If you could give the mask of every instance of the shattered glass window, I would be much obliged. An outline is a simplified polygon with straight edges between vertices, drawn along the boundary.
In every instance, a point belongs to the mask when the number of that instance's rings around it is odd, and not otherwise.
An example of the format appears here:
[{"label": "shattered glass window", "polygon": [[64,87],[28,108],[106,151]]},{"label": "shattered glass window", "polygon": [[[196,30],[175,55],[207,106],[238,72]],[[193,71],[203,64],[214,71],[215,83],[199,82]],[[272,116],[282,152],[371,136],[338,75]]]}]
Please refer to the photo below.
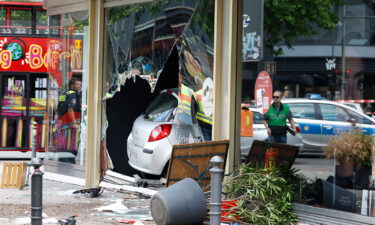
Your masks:
[{"label": "shattered glass window", "polygon": [[[155,124],[146,125],[147,122],[164,121],[173,121],[172,129],[168,138],[171,144],[191,143],[211,139],[213,103],[213,41],[215,0],[162,0],[111,8],[106,10],[106,24],[108,39],[106,52],[105,85],[106,116],[108,120],[108,124],[106,132],[108,140],[107,144],[115,169],[129,171],[129,167],[125,166],[122,159],[117,162],[117,154],[123,156],[127,148],[120,144],[125,139],[133,141],[135,146],[143,146],[146,142],[149,135],[147,129]],[[177,90],[177,101],[159,101],[161,93],[167,89]],[[144,121],[143,126],[134,121]],[[132,130],[139,132],[131,135]]]},{"label": "shattered glass window", "polygon": [[145,119],[152,121],[173,121],[175,108],[178,106],[178,102],[177,98],[170,94],[166,93],[163,93],[157,97],[150,105],[145,114]]}]

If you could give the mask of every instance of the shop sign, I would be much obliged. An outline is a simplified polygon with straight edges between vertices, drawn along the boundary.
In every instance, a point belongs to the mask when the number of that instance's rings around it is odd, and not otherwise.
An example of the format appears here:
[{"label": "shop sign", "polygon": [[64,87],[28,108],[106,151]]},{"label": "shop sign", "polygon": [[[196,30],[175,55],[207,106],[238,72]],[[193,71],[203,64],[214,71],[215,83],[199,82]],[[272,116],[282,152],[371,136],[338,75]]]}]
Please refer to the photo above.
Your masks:
[{"label": "shop sign", "polygon": [[336,64],[335,62],[336,58],[334,58],[330,59],[326,58],[326,64],[325,62],[326,70],[332,71],[331,70],[337,69],[336,68]]},{"label": "shop sign", "polygon": [[257,108],[262,108],[263,114],[266,113],[271,103],[272,97],[272,90],[273,92],[272,85],[272,81],[270,76],[268,72],[266,71],[261,71],[258,76],[256,80],[255,87],[255,91],[254,95]]},{"label": "shop sign", "polygon": [[50,43],[49,49],[47,49],[48,43],[48,39],[28,38],[18,38],[6,37],[0,40],[0,70],[17,71],[28,72],[34,70],[39,70],[36,72],[46,72],[49,65],[55,71],[61,59],[68,59],[74,69],[82,69],[82,55],[81,50],[76,47],[81,47],[80,42],[82,40],[73,40],[75,42],[65,49],[61,48],[61,40],[50,40],[49,45]]},{"label": "shop sign", "polygon": [[0,40],[0,71],[29,72],[39,72],[44,73],[49,72],[53,73],[59,84],[62,77],[56,74],[61,74],[61,63],[69,63],[71,70],[82,70],[82,40],[78,39],[72,39],[68,41],[64,41],[60,39],[38,38],[16,37],[2,37]]}]

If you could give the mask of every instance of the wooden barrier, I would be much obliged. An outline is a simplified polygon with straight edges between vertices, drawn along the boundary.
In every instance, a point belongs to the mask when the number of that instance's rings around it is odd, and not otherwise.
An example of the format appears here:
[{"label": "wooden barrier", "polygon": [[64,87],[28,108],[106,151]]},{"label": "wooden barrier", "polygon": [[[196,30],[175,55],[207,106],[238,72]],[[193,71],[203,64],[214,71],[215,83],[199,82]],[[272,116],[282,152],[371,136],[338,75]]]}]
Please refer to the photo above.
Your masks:
[{"label": "wooden barrier", "polygon": [[217,155],[223,158],[224,162],[222,166],[224,170],[229,144],[229,140],[223,141],[215,141],[195,143],[190,144],[176,145],[173,146],[171,159],[169,163],[166,186],[169,186],[185,178],[189,177],[195,179],[203,189],[207,187],[210,183],[210,179],[211,177],[209,169],[211,168],[210,164],[210,160],[213,156]]},{"label": "wooden barrier", "polygon": [[0,189],[7,188],[16,188],[23,189],[24,186],[26,181],[26,175],[28,168],[28,166],[26,162],[13,163],[11,162],[4,162]]},{"label": "wooden barrier", "polygon": [[283,167],[287,169],[290,169],[294,162],[297,155],[299,151],[299,147],[297,146],[278,143],[267,142],[265,141],[254,140],[248,155],[246,162],[254,166],[262,168],[266,167],[270,168],[274,168]]}]

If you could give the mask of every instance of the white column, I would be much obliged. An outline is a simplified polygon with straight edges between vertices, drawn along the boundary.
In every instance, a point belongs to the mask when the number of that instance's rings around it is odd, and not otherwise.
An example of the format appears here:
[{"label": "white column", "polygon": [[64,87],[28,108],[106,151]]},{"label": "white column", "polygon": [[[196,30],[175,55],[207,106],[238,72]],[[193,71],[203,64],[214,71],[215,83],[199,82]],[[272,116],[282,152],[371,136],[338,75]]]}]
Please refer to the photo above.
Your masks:
[{"label": "white column", "polygon": [[213,128],[213,140],[230,140],[230,144],[227,159],[226,172],[232,171],[240,162],[240,112],[241,102],[242,80],[242,59],[241,55],[242,43],[242,0],[216,0],[215,5],[215,30],[214,49],[215,53],[214,58],[214,105]]},{"label": "white column", "polygon": [[87,119],[86,166],[86,187],[89,188],[98,187],[100,180],[100,149],[102,102],[102,78],[103,56],[104,11],[104,0],[89,0],[89,39],[88,80],[87,107],[88,108]]}]

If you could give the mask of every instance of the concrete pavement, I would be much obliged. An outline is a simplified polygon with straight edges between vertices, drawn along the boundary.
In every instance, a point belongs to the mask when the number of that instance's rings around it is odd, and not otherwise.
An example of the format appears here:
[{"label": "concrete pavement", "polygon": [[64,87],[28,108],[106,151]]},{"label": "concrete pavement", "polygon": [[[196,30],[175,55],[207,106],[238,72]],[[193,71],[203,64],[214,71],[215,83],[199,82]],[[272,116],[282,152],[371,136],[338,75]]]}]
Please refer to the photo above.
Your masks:
[{"label": "concrete pavement", "polygon": [[[149,208],[149,204],[150,198],[145,198],[144,194],[140,195],[133,191],[127,191],[126,189],[112,188],[111,184],[106,183],[103,194],[96,198],[92,198],[87,194],[73,194],[74,191],[85,189],[84,185],[84,180],[78,178],[62,176],[58,174],[49,173],[46,170],[43,181],[43,213],[44,215],[43,224],[59,224],[58,219],[62,220],[74,215],[78,224],[88,225],[117,224],[124,224],[125,220],[134,221],[138,221],[137,224],[143,224],[148,225],[155,224],[152,220]],[[30,211],[31,193],[30,186],[26,186],[23,190],[13,189],[0,189],[0,224],[4,225],[25,224],[30,224]],[[2,166],[3,162],[0,162],[0,178],[2,174]]]}]

